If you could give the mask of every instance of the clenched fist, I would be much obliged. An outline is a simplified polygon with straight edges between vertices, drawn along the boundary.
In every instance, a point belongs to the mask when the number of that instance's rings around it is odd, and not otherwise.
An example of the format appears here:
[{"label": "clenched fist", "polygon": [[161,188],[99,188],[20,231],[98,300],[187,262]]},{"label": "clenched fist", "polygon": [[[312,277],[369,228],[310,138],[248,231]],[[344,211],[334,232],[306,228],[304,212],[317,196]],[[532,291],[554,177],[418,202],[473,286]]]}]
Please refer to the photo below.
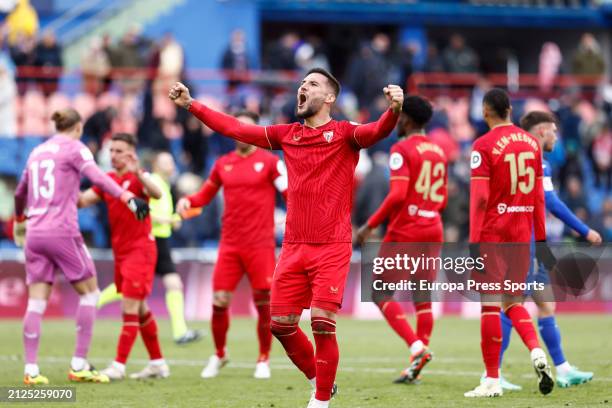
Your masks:
[{"label": "clenched fist", "polygon": [[401,110],[404,98],[404,94],[402,88],[396,85],[389,84],[388,86],[383,89],[383,91],[388,101],[389,101],[390,107],[395,113],[399,113]]},{"label": "clenched fist", "polygon": [[193,99],[190,94],[189,90],[183,83],[177,82],[170,88],[168,96],[177,105],[185,109],[189,109]]}]

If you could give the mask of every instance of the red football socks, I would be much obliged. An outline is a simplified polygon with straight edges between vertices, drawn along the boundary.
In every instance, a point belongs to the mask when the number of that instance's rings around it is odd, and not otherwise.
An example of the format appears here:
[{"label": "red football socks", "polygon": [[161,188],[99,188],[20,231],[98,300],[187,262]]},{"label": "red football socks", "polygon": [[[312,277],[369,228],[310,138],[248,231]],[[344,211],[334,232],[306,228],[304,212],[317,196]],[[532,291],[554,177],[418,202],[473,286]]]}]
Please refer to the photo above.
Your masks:
[{"label": "red football socks", "polygon": [[225,357],[225,350],[227,333],[229,328],[229,313],[228,308],[213,305],[213,310],[211,324],[212,333],[216,350],[216,355],[220,358]]},{"label": "red football socks", "polygon": [[540,346],[537,334],[532,321],[531,317],[523,305],[519,304],[513,304],[505,312],[507,316],[511,319],[513,327],[514,327],[523,341],[530,351],[535,348],[539,348]]},{"label": "red football socks", "polygon": [[158,338],[158,329],[156,321],[154,317],[149,310],[144,316],[140,316],[140,333],[151,360],[163,359]]},{"label": "red football socks", "polygon": [[139,327],[139,316],[135,314],[131,314],[123,313],[123,324],[117,348],[117,353],[115,361],[122,364],[125,364],[128,358],[137,336]]},{"label": "red football socks", "polygon": [[312,330],[316,346],[316,387],[315,398],[320,401],[328,401],[331,397],[331,393],[335,379],[339,358],[339,354],[338,345],[336,339],[336,321],[321,317],[313,317],[311,323]]},{"label": "red football socks", "polygon": [[500,307],[494,306],[482,306],[481,311],[481,348],[486,371],[486,376],[490,378],[499,378],[499,357],[501,352],[502,340],[502,334],[500,314]]},{"label": "red football socks", "polygon": [[269,291],[260,291],[254,293],[254,303],[258,313],[257,332],[259,343],[259,356],[258,361],[267,361],[269,358],[270,349],[271,349],[272,334],[270,330],[270,322],[271,318],[270,311],[270,295]]},{"label": "red football socks", "polygon": [[419,339],[411,327],[407,320],[403,309],[400,304],[394,301],[386,301],[378,304],[378,306],[388,323],[391,327],[406,343],[409,346]]},{"label": "red football socks", "polygon": [[291,324],[280,323],[272,320],[270,325],[272,334],[276,337],[283,346],[287,355],[291,360],[304,374],[308,380],[315,378],[317,371],[315,363],[315,356],[313,346],[309,339],[299,327],[297,323]]},{"label": "red football socks", "polygon": [[431,302],[420,302],[416,303],[415,302],[416,316],[417,336],[426,346],[429,345],[430,338],[433,328],[434,321],[433,316]]}]

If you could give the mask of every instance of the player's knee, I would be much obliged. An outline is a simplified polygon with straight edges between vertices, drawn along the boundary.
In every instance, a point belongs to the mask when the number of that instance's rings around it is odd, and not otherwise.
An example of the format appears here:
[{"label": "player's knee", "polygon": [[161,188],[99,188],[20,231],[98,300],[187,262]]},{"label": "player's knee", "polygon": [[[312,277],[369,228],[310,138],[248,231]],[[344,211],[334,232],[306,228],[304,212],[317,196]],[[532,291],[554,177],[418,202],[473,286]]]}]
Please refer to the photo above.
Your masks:
[{"label": "player's knee", "polygon": [[165,276],[164,275],[163,282],[166,289],[166,290],[170,291],[174,290],[181,291],[183,290],[183,285],[182,281],[180,277],[181,276],[176,273],[172,273]]},{"label": "player's knee", "polygon": [[220,291],[219,292],[215,292],[213,296],[213,305],[222,308],[227,308],[230,306],[232,297],[230,292]]},{"label": "player's knee", "polygon": [[[298,327],[298,322],[295,322],[291,319],[284,319],[285,322],[275,321],[277,320],[271,320],[270,325],[270,330],[273,336],[279,338],[289,336],[293,334],[297,331]],[[282,317],[288,317],[287,315]]]},{"label": "player's knee", "polygon": [[95,307],[97,304],[100,297],[100,292],[97,288],[96,290],[86,293],[80,296],[79,304],[83,306],[91,306]]},{"label": "player's knee", "polygon": [[336,323],[334,320],[325,318],[317,317],[318,318],[313,318],[311,322],[311,326],[313,334],[335,334],[336,328]]},{"label": "player's knee", "polygon": [[256,306],[260,306],[268,304],[270,304],[270,291],[268,290],[257,290],[253,292],[253,299],[254,303]]},{"label": "player's knee", "polygon": [[544,318],[552,316],[554,316],[555,312],[556,306],[555,302],[543,302],[538,304],[538,314],[539,318]]}]

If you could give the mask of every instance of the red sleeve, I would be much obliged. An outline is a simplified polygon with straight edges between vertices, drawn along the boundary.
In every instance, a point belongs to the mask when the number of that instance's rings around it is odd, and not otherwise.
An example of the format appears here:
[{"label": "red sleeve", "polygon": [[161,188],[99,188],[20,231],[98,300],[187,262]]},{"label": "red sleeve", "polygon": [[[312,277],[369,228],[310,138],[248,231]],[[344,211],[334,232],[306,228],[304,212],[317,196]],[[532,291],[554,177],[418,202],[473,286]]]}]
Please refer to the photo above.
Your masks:
[{"label": "red sleeve", "polygon": [[198,192],[192,195],[185,197],[189,200],[192,207],[203,207],[210,203],[220,188],[222,183],[218,170],[218,162],[216,162],[212,169],[208,179],[204,183],[201,188]]},{"label": "red sleeve", "polygon": [[490,168],[490,163],[486,149],[482,145],[479,141],[476,141],[473,146],[470,162],[471,171],[470,194],[470,242],[475,243],[480,242],[480,238],[490,192],[489,182]]},{"label": "red sleeve", "polygon": [[535,152],[538,158],[536,161],[536,171],[535,192],[536,196],[535,201],[534,227],[535,241],[542,241],[546,240],[546,229],[545,224],[546,208],[543,178],[542,156],[540,152]]},{"label": "red sleeve", "polygon": [[188,110],[197,117],[200,121],[213,130],[225,136],[250,144],[268,149],[280,148],[278,144],[274,138],[268,134],[268,129],[275,127],[273,126],[266,127],[255,125],[244,124],[231,116],[211,109],[194,100]]},{"label": "red sleeve", "polygon": [[399,115],[399,114],[394,113],[390,108],[381,115],[378,121],[356,126],[353,131],[353,139],[356,145],[360,148],[366,148],[376,143],[390,134],[396,125]]},{"label": "red sleeve", "polygon": [[367,225],[371,228],[375,228],[381,224],[385,220],[403,203],[408,192],[409,185],[408,180],[397,178],[390,181],[390,190],[384,201],[377,210],[370,218],[367,222]]}]

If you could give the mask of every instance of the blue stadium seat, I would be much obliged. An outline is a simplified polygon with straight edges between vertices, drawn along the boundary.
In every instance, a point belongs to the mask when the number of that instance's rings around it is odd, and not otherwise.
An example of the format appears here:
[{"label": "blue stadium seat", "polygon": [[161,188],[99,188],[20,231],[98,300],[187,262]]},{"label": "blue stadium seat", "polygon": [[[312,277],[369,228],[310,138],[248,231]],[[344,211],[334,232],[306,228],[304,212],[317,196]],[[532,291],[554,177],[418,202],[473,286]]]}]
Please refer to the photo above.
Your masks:
[{"label": "blue stadium seat", "polygon": [[19,174],[20,163],[19,162],[19,149],[18,140],[14,138],[0,138],[0,174],[4,175],[15,176]]}]

